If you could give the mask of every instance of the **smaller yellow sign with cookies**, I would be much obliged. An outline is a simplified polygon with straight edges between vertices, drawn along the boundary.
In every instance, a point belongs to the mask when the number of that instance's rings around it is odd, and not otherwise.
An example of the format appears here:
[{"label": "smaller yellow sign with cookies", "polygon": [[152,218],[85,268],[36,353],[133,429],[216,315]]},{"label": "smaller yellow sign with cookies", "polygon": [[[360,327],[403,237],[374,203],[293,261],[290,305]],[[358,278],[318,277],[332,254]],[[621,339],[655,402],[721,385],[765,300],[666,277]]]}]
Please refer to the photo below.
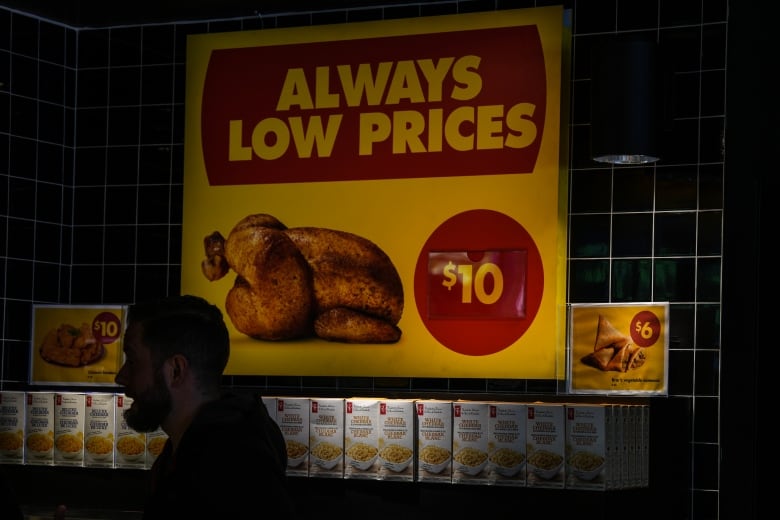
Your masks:
[{"label": "smaller yellow sign with cookies", "polygon": [[122,339],[126,306],[81,306],[59,305],[34,305],[33,310],[33,327],[30,354],[30,384],[115,385],[114,380],[123,362]]},{"label": "smaller yellow sign with cookies", "polygon": [[669,303],[602,304],[571,304],[569,310],[568,379],[568,393],[580,394],[668,395],[668,325]]}]

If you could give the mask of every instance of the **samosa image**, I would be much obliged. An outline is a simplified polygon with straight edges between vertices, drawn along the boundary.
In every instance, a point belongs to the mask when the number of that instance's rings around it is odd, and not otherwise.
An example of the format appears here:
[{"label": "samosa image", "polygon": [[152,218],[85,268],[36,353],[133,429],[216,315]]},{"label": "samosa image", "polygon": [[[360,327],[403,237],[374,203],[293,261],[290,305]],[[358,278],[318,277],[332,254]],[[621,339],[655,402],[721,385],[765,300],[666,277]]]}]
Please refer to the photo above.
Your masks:
[{"label": "samosa image", "polygon": [[584,363],[604,371],[613,371],[624,372],[641,367],[646,359],[645,349],[632,343],[629,337],[617,330],[603,315],[599,315],[594,351],[585,356],[580,360]]}]

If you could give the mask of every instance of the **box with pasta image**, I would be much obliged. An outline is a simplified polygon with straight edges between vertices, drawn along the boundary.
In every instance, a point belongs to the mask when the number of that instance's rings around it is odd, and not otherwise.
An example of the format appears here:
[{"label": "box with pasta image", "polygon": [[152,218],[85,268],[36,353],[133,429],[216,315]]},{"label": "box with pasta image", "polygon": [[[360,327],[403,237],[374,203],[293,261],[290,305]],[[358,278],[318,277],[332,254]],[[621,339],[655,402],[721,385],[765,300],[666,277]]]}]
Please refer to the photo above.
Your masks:
[{"label": "box with pasta image", "polygon": [[124,394],[115,394],[115,468],[122,468],[145,469],[146,435],[133,429],[128,425],[124,415],[125,411],[129,410],[133,403],[133,399]]},{"label": "box with pasta image", "polygon": [[608,463],[607,454],[607,419],[606,406],[599,404],[566,404],[566,488],[573,489],[606,490],[606,467]]},{"label": "box with pasta image", "polygon": [[378,474],[379,480],[412,482],[415,478],[414,449],[416,443],[415,426],[415,405],[414,400],[398,399],[387,399],[379,402],[379,440],[378,438],[380,468]]},{"label": "box with pasta image", "polygon": [[520,487],[526,486],[526,407],[525,403],[505,402],[495,402],[490,404],[489,413],[488,441],[489,459],[489,473],[488,480],[491,485]]},{"label": "box with pasta image", "polygon": [[24,449],[25,405],[25,393],[20,391],[0,391],[0,464],[22,464],[24,460]]},{"label": "box with pasta image", "polygon": [[378,447],[379,431],[379,409],[381,400],[370,398],[350,398],[345,400],[344,427],[344,456],[345,460],[344,475],[345,479],[358,479],[377,480],[379,476]]},{"label": "box with pasta image", "polygon": [[55,393],[54,424],[54,464],[64,466],[83,466],[84,460],[85,398],[85,393],[59,392]]},{"label": "box with pasta image", "polygon": [[460,484],[471,484],[484,485],[488,484],[488,454],[489,403],[476,401],[464,401],[460,400],[452,403],[453,415],[453,430],[452,437],[453,469],[452,482]]},{"label": "box with pasta image", "polygon": [[309,470],[309,411],[310,401],[308,397],[289,397],[279,396],[274,399],[276,410],[274,416],[285,440],[287,452],[287,469],[286,474],[290,476],[307,477]]},{"label": "box with pasta image", "polygon": [[54,429],[54,410],[55,396],[54,392],[27,392],[26,397],[25,420],[25,465],[53,465]]},{"label": "box with pasta image", "polygon": [[159,427],[153,431],[146,433],[146,446],[145,465],[147,469],[151,469],[154,463],[162,451],[169,436],[163,431],[161,427]]},{"label": "box with pasta image", "polygon": [[527,445],[526,482],[527,487],[563,489],[566,481],[565,454],[566,425],[565,418],[565,405],[550,403],[529,403],[526,408],[527,416],[526,441]]},{"label": "box with pasta image", "polygon": [[108,393],[88,393],[85,398],[85,427],[84,432],[85,446],[84,465],[88,467],[113,467],[114,463],[115,411],[114,394]]},{"label": "box with pasta image", "polygon": [[344,418],[345,398],[310,398],[309,419],[310,450],[309,477],[344,478]]},{"label": "box with pasta image", "polygon": [[429,482],[452,483],[452,401],[446,400],[417,400],[415,404],[417,417],[417,436],[418,440],[417,455],[417,480],[421,482]]}]

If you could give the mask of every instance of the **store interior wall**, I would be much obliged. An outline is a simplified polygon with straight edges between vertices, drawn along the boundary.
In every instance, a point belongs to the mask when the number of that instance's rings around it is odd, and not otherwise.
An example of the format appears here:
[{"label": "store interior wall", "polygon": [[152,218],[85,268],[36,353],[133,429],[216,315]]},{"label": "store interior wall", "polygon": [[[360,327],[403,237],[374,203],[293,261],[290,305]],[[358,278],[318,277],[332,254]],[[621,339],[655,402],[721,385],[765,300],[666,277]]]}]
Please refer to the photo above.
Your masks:
[{"label": "store interior wall", "polygon": [[[670,301],[669,397],[652,398],[651,488],[606,495],[566,494],[571,508],[593,507],[593,518],[606,517],[612,505],[642,501],[641,518],[717,518],[721,492],[721,350],[724,205],[724,145],[728,1],[563,2],[573,13],[570,138],[568,302]],[[2,390],[27,390],[32,303],[123,304],[179,291],[184,125],[186,34],[262,29],[448,14],[459,12],[537,6],[537,2],[417,2],[415,3],[202,22],[99,28],[77,28],[0,7],[0,233],[4,234],[0,254],[0,304],[2,308]],[[674,87],[671,128],[663,141],[662,160],[653,166],[611,167],[590,160],[589,49],[605,33],[652,32],[667,49]],[[337,396],[369,395],[474,398],[487,395],[513,400],[562,398],[555,381],[416,378],[271,377],[260,375],[225,378],[229,387],[272,395]],[[345,501],[417,506],[421,511],[441,498],[451,503],[455,492],[437,486],[378,490],[367,483],[298,482],[305,491],[336,493]],[[114,471],[108,479],[81,467],[76,480],[100,486],[119,478],[130,491],[142,476]],[[457,490],[458,496],[511,502],[517,494],[532,499],[531,490]],[[20,483],[73,474],[72,469],[46,468],[51,473],[17,468]],[[119,499],[105,506],[129,506]]]}]

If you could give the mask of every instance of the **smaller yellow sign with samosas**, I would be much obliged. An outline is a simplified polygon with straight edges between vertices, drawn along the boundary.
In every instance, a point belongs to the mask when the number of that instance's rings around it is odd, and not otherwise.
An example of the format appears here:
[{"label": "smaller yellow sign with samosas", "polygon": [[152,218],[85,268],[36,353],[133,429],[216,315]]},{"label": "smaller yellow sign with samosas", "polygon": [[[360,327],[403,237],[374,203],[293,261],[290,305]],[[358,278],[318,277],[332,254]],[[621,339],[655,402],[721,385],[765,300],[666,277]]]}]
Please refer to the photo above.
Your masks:
[{"label": "smaller yellow sign with samosas", "polygon": [[123,362],[122,338],[126,306],[34,305],[32,339],[30,353],[30,384],[107,385],[115,385],[114,380]]},{"label": "smaller yellow sign with samosas", "polygon": [[575,394],[668,395],[668,323],[669,303],[602,304],[573,304],[569,306],[568,391]]}]

